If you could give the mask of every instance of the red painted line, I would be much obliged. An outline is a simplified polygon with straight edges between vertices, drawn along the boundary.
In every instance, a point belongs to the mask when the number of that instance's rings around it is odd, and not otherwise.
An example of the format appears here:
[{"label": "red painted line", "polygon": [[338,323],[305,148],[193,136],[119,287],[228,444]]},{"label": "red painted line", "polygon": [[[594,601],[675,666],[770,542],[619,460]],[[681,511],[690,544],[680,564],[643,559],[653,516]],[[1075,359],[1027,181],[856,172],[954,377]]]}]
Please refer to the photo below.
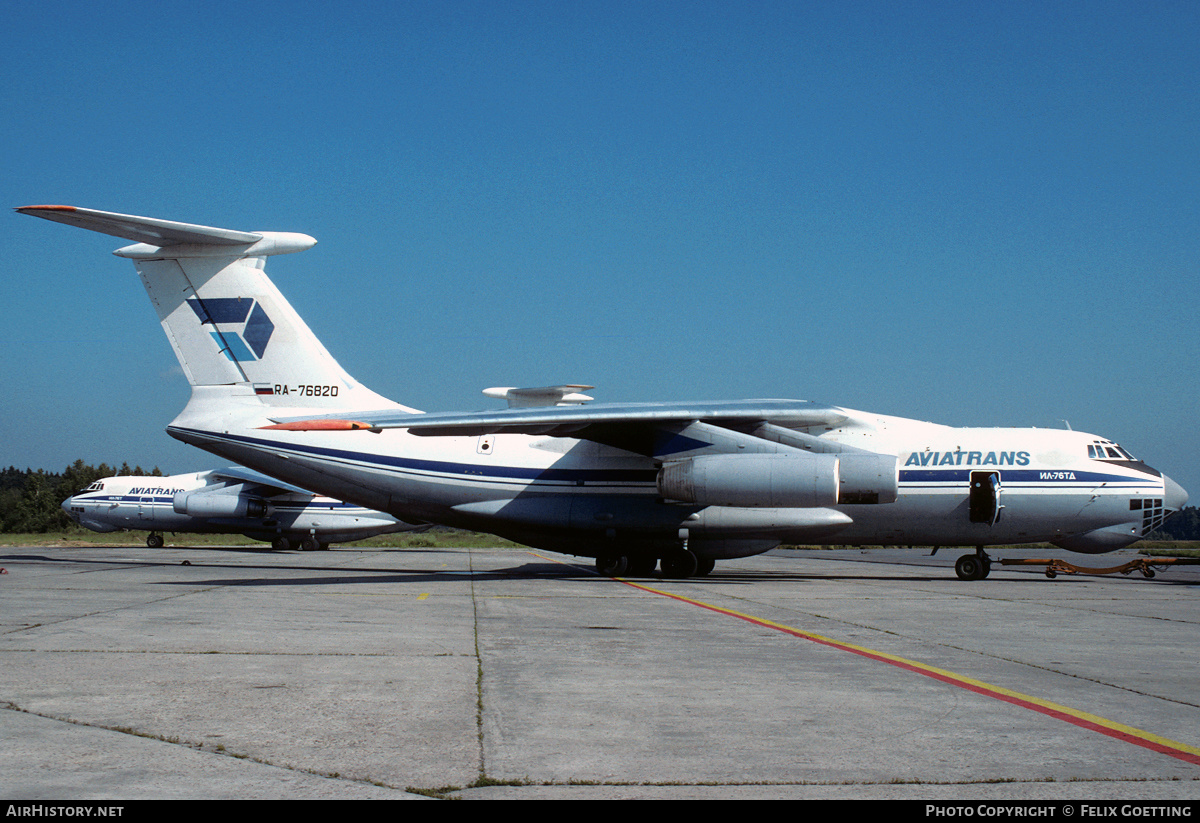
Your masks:
[{"label": "red painted line", "polygon": [[725,608],[618,578],[612,578],[624,585],[738,619],[746,622],[880,662],[960,688],[1009,703],[1079,727],[1196,765],[1200,767],[1200,748],[1166,738],[1047,701],[995,686],[964,676],[906,659],[835,640]]}]

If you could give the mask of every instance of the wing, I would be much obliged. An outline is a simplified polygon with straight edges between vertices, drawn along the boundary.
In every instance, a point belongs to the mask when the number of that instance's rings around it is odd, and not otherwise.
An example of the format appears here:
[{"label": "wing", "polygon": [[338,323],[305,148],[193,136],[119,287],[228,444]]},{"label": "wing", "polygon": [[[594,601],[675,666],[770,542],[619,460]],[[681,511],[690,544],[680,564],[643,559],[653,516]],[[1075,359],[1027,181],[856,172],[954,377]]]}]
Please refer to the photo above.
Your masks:
[{"label": "wing", "polygon": [[833,429],[850,418],[845,409],[798,400],[746,400],[742,401],[680,403],[604,404],[501,409],[493,411],[403,414],[392,410],[356,414],[352,420],[334,416],[279,419],[267,429],[305,431],[406,429],[417,436],[473,436],[514,433],[591,440],[646,455],[663,454],[664,439],[699,423],[742,432],[769,426],[785,432],[817,428]]},{"label": "wing", "polygon": [[474,435],[512,433],[578,437],[581,430],[598,424],[642,424],[659,425],[683,422],[705,422],[719,425],[771,423],[789,428],[835,427],[849,418],[841,408],[794,400],[745,400],[719,402],[604,404],[503,409],[488,411],[406,414],[393,409],[359,413],[351,421],[334,415],[302,418],[276,418],[276,424],[264,428],[299,431],[308,430],[363,429],[376,430],[402,428],[422,436]]},{"label": "wing", "polygon": [[224,468],[213,470],[208,473],[207,480],[209,484],[223,483],[233,485],[243,485],[248,489],[253,488],[254,493],[267,497],[271,497],[283,494],[301,494],[312,495],[312,492],[239,466],[232,466]]}]

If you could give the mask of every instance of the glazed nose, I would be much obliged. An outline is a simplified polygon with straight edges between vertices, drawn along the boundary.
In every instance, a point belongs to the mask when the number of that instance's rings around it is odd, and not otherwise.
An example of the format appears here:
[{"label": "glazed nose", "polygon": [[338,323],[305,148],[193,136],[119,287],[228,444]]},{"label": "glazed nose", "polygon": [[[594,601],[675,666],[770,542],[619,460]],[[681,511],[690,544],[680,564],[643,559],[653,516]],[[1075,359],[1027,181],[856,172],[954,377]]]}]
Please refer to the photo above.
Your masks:
[{"label": "glazed nose", "polygon": [[1164,486],[1164,508],[1175,511],[1181,510],[1186,504],[1189,498],[1187,492],[1177,483],[1165,475],[1163,476]]}]

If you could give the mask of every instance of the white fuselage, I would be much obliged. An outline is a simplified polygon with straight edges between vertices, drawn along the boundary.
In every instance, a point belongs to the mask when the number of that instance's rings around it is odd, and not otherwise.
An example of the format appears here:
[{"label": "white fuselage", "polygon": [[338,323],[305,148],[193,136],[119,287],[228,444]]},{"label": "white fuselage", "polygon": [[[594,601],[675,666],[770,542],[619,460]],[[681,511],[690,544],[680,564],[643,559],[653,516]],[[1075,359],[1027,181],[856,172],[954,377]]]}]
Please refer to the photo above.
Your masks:
[{"label": "white fuselage", "polygon": [[[263,430],[262,410],[254,410],[240,427],[226,414],[220,431],[203,423],[203,409],[193,407],[170,426],[171,435],[280,478],[412,520],[426,520],[501,534],[529,544],[594,556],[616,540],[658,548],[676,542],[685,529],[696,552],[728,557],[759,552],[783,542],[979,546],[1054,541],[1081,552],[1109,551],[1132,542],[1159,524],[1173,504],[1171,483],[1157,471],[1134,459],[1089,456],[1089,445],[1109,442],[1093,435],[1067,430],[1002,428],[958,428],[844,410],[849,420],[835,428],[808,431],[832,450],[845,447],[895,455],[898,493],[893,503],[829,505],[824,525],[805,520],[812,511],[688,505],[664,500],[655,484],[662,460],[586,440],[521,434],[422,437],[399,427],[380,431],[290,432]],[[995,483],[993,517],[971,517],[972,479],[993,479]]]}]

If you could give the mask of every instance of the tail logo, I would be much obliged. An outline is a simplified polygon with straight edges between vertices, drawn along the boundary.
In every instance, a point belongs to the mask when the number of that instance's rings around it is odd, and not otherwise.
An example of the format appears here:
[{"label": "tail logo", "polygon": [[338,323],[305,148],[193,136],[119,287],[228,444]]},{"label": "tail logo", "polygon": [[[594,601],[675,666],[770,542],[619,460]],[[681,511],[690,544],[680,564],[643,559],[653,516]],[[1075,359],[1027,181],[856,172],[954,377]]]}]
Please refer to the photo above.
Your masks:
[{"label": "tail logo", "polygon": [[187,302],[203,325],[212,325],[211,336],[228,359],[235,362],[253,362],[262,358],[274,330],[274,325],[260,304],[250,298],[189,298]]}]

